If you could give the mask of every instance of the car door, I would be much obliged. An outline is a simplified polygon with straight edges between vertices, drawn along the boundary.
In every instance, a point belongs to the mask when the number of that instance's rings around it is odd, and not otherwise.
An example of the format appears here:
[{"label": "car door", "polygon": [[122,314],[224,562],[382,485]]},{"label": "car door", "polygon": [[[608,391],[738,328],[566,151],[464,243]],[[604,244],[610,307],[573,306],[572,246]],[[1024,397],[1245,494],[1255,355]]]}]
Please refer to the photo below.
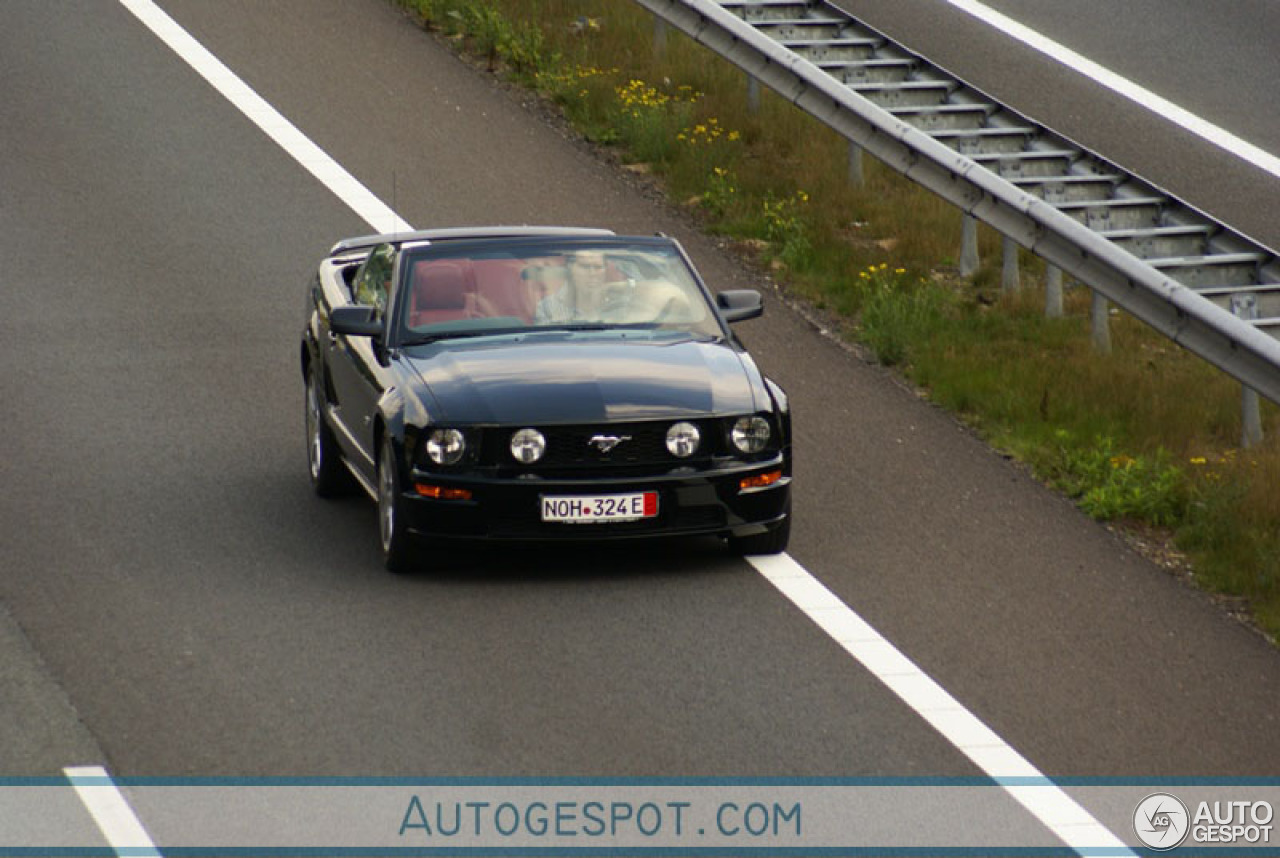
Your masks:
[{"label": "car door", "polygon": [[[334,402],[334,416],[339,426],[339,438],[350,460],[372,481],[374,477],[376,456],[373,429],[376,408],[383,389],[386,372],[381,342],[367,336],[347,336],[329,332],[324,346]],[[388,315],[388,303],[397,250],[389,243],[374,247],[356,273],[352,286],[355,303],[371,308],[376,318],[384,322]]]}]

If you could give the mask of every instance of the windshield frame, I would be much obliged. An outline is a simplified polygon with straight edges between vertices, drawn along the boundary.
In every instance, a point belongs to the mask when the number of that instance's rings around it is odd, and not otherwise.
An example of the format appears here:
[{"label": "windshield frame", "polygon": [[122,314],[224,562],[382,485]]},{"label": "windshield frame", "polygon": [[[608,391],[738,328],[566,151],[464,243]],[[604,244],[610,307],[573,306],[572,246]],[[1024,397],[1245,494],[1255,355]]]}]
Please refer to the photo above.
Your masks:
[{"label": "windshield frame", "polygon": [[[581,330],[631,332],[645,328],[687,333],[694,337],[730,340],[732,335],[717,306],[712,293],[679,243],[667,236],[521,236],[516,237],[438,240],[402,248],[395,275],[394,293],[388,320],[388,345],[392,347],[414,345],[487,335],[515,335],[529,333]],[[691,301],[701,300],[705,315],[701,320],[682,322],[575,321],[532,323],[519,319],[520,324],[478,328],[453,322],[437,323],[458,325],[454,328],[426,329],[410,324],[414,268],[419,262],[455,259],[527,259],[560,257],[581,251],[594,251],[609,255],[632,251],[638,254],[656,254],[667,257],[663,263],[677,266],[687,283],[669,283]]]}]

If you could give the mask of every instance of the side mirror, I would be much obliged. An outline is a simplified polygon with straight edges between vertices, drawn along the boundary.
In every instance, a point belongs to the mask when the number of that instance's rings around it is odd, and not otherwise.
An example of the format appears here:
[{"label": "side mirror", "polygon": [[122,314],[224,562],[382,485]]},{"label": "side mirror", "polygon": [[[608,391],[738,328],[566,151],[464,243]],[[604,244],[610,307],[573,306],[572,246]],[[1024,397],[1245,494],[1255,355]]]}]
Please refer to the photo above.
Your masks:
[{"label": "side mirror", "polygon": [[755,290],[728,290],[716,294],[716,303],[726,321],[732,323],[757,318],[763,314],[763,303],[761,294]]},{"label": "side mirror", "polygon": [[377,317],[375,308],[361,305],[334,308],[330,313],[329,326],[331,331],[336,334],[351,336],[362,336],[377,337],[383,334],[383,323]]}]

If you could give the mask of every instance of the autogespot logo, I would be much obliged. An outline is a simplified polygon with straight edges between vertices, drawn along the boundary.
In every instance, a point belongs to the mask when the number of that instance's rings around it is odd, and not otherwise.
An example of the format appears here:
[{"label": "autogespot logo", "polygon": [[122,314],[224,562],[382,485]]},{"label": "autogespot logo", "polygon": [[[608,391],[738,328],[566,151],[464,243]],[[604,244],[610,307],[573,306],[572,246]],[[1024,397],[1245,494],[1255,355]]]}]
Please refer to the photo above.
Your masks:
[{"label": "autogespot logo", "polygon": [[1136,834],[1145,845],[1153,849],[1161,851],[1176,848],[1186,839],[1190,826],[1190,820],[1186,806],[1175,796],[1164,793],[1157,793],[1148,796],[1141,801],[1135,810],[1133,818],[1133,826]]}]

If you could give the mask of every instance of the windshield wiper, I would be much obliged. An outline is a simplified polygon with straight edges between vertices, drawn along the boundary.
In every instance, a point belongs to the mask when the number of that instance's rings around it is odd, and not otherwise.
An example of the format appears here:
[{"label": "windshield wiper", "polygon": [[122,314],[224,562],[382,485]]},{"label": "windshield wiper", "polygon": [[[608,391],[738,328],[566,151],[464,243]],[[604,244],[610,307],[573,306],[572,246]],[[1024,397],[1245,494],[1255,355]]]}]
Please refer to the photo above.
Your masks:
[{"label": "windshield wiper", "polygon": [[409,346],[424,345],[446,340],[492,336],[508,336],[526,334],[532,329],[524,328],[508,328],[506,329],[491,329],[444,331],[433,334],[424,334],[413,336],[402,341],[401,346]]},{"label": "windshield wiper", "polygon": [[659,323],[648,322],[636,323],[590,322],[582,322],[578,323],[563,323],[540,325],[531,330],[540,331],[604,331],[655,330],[659,328]]},{"label": "windshield wiper", "polygon": [[576,332],[615,331],[621,334],[637,331],[652,333],[656,337],[663,337],[689,339],[701,342],[717,342],[725,340],[723,336],[697,330],[664,327],[662,323],[656,322],[626,323],[584,323],[543,324],[527,330],[531,333],[552,332]]},{"label": "windshield wiper", "polygon": [[565,323],[541,325],[536,329],[540,332],[555,331],[599,331],[612,329],[620,326],[607,323],[596,322],[594,323]]}]

